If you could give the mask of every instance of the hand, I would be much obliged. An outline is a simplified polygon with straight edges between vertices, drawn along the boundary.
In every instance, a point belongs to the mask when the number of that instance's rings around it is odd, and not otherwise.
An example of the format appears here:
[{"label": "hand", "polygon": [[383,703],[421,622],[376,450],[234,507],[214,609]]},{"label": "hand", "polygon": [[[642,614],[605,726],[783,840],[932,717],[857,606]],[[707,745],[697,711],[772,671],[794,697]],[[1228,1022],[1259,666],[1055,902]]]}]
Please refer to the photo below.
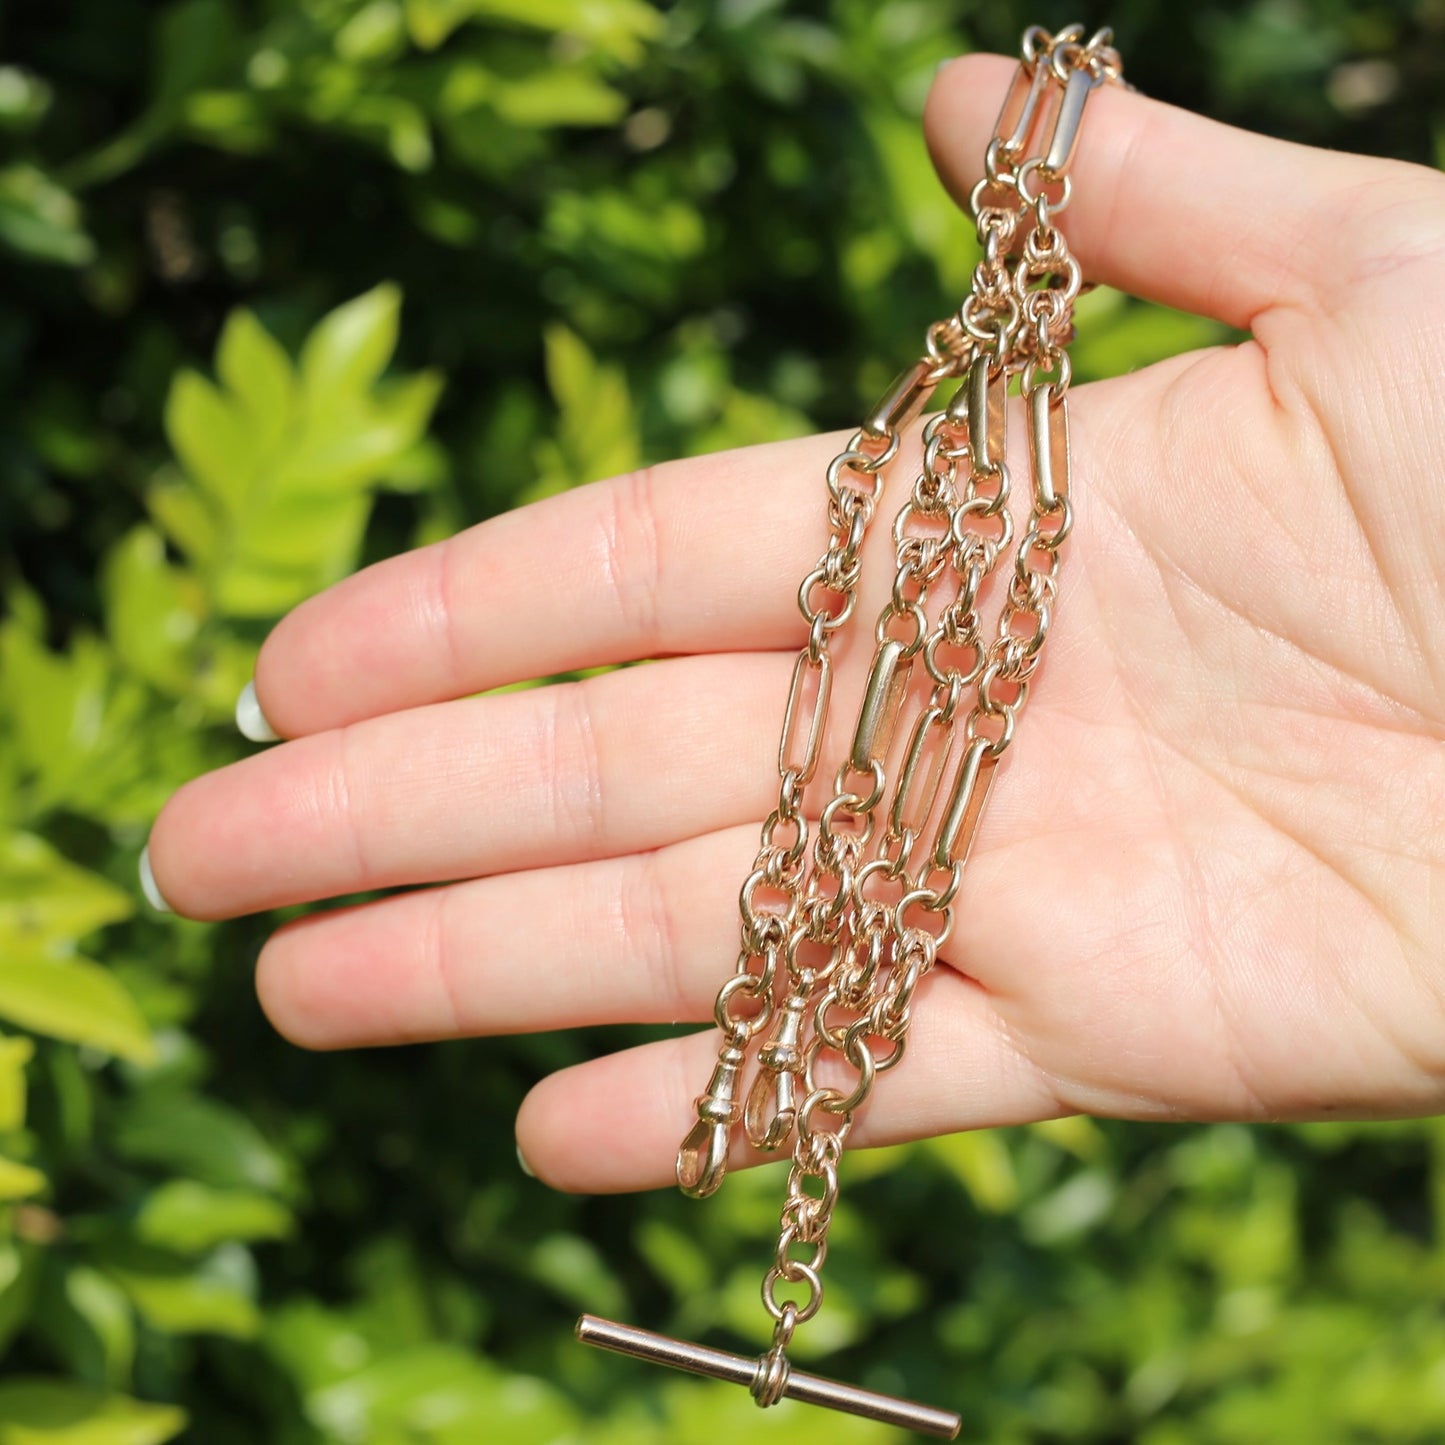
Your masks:
[{"label": "hand", "polygon": [[[1083,1111],[1137,1118],[1247,1119],[1420,1114],[1445,1109],[1445,523],[1445,425],[1437,402],[1445,354],[1445,179],[1417,167],[1293,147],[1105,87],[1090,104],[1065,230],[1089,277],[1250,330],[1253,337],[1073,392],[1075,526],[1046,657],[976,843],[944,961],[920,992],[908,1059],[876,1090],[853,1138],[865,1144]],[[397,884],[448,884],[306,918],[280,929],[262,953],[257,986],[276,1027],[305,1046],[336,1047],[624,1021],[704,1020],[737,950],[736,896],[777,785],[773,757],[792,657],[803,635],[794,590],[824,543],[821,472],[841,439],[815,438],[659,466],[527,507],[352,577],[282,620],[260,654],[256,693],[286,744],[188,784],[163,810],[149,852],[160,888],[182,913],[208,919]],[[518,1138],[532,1168],[557,1187],[598,1191],[666,1183],[717,1042],[706,1032],[598,1059],[544,1080],[523,1105]],[[966,198],[1010,72],[1002,59],[972,56],[943,68],[928,107],[928,134],[945,183]],[[665,659],[572,684],[478,698],[469,694],[565,669],[645,657]],[[866,635],[838,649],[840,699],[856,695],[870,648]],[[877,613],[893,561],[875,548],[857,616]],[[886,519],[918,456],[904,448],[882,507]]]}]

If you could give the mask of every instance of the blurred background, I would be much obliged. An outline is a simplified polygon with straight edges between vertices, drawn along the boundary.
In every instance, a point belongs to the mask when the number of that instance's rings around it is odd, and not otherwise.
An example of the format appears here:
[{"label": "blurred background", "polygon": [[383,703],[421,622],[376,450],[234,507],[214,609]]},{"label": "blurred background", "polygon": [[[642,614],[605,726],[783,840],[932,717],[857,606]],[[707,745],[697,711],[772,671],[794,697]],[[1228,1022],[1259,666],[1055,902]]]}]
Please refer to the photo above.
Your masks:
[{"label": "blurred background", "polygon": [[[0,12],[0,1431],[0,1445],[561,1445],[689,1445],[729,1438],[854,1445],[901,1437],[813,1410],[757,1411],[746,1394],[582,1350],[570,1336],[579,1309],[753,1350],[766,1339],[756,1288],[772,1244],[780,1181],[774,1169],[735,1178],[717,1199],[560,1197],[517,1171],[511,1121],[525,1089],[547,1070],[646,1035],[619,1029],[310,1057],[272,1034],[252,994],[252,963],[273,919],[209,927],[156,916],[138,902],[135,864],[152,816],[179,782],[243,753],[230,713],[266,628],[291,605],[364,562],[634,463],[846,425],[962,295],[975,259],[970,234],[931,176],[918,119],[937,62],[971,48],[1013,49],[1026,22],[1110,21],[1144,91],[1277,135],[1437,164],[1445,138],[1445,0],[1119,0],[1109,15],[1014,3],[565,0],[14,0]],[[1435,1122],[1307,1127],[1149,1127],[1082,1120],[938,1140],[849,1160],[824,1313],[798,1337],[798,1358],[841,1376],[961,1409],[972,1441],[1242,1445],[1445,1440],[1445,1126]],[[1085,298],[1075,369],[1087,379],[1225,338],[1216,326],[1100,291]]]}]

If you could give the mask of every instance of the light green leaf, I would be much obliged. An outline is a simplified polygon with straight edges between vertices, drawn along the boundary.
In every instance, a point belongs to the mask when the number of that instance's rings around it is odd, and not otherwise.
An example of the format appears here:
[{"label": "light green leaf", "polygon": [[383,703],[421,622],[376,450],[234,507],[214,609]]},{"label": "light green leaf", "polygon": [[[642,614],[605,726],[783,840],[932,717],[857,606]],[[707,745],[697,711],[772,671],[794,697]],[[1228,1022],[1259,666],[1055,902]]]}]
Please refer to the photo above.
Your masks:
[{"label": "light green leaf", "polygon": [[12,620],[0,626],[0,695],[14,724],[19,754],[39,778],[39,805],[53,805],[68,796],[70,789],[83,780],[105,735],[113,678],[112,658],[94,639],[77,636],[66,654],[54,653],[27,629]]},{"label": "light green leaf", "polygon": [[629,103],[626,97],[588,72],[578,69],[549,68],[520,79],[502,81],[496,88],[492,102],[498,114],[512,125],[543,128],[561,126],[611,126],[627,113]]},{"label": "light green leaf", "polygon": [[310,407],[322,413],[339,399],[362,393],[378,379],[392,357],[398,339],[401,292],[394,284],[383,284],[330,312],[313,330],[304,345],[299,363]]},{"label": "light green leaf", "polygon": [[522,500],[534,500],[572,486],[628,471],[639,463],[641,446],[626,379],[621,369],[598,361],[577,335],[564,326],[550,326],[545,334],[547,377],[559,411],[556,440],[548,439],[539,446],[537,460],[538,481],[522,493]]},{"label": "light green leaf", "polygon": [[572,0],[406,0],[406,21],[414,42],[422,48],[436,48],[460,25],[469,20],[500,22],[560,34],[590,45],[629,68],[637,66],[645,56],[645,43],[659,36],[665,23],[662,14],[645,0],[589,0],[585,5]]},{"label": "light green leaf", "polygon": [[0,1156],[0,1201],[9,1201],[31,1196],[41,1191],[47,1184],[46,1176],[34,1168]]},{"label": "light green leaf", "polygon": [[177,696],[191,692],[196,678],[196,640],[208,613],[204,590],[193,575],[168,563],[162,537],[150,527],[137,527],[116,544],[103,563],[101,579],[109,637],[120,660],[153,686]]},{"label": "light green leaf", "polygon": [[165,405],[164,422],[169,441],[186,472],[223,509],[232,514],[240,512],[247,503],[252,471],[247,464],[256,452],[247,412],[233,403],[209,381],[194,371],[183,370],[175,377]]},{"label": "light green leaf", "polygon": [[606,1314],[617,1314],[625,1311],[627,1301],[622,1286],[606,1261],[591,1242],[572,1234],[554,1234],[539,1241],[527,1262],[528,1277],[548,1286],[563,1298],[575,1304]]},{"label": "light green leaf", "polygon": [[104,967],[81,959],[56,959],[24,955],[9,947],[0,958],[0,1016],[24,1028],[70,1042],[89,1045],[137,1063],[147,1064],[155,1059],[155,1047],[143,1017],[127,991]]},{"label": "light green leaf", "polygon": [[1005,1213],[1016,1207],[1019,1197],[1019,1187],[1012,1160],[1006,1145],[997,1131],[980,1130],[952,1134],[929,1140],[925,1147],[964,1185],[979,1209],[994,1213]]},{"label": "light green leaf", "polygon": [[186,1413],[176,1406],[149,1404],[66,1381],[27,1377],[0,1383],[0,1445],[161,1445],[177,1436],[186,1425]]},{"label": "light green leaf", "polygon": [[26,1099],[25,1067],[33,1056],[34,1050],[33,1042],[26,1038],[7,1038],[0,1035],[0,1133],[16,1130],[22,1127],[25,1121]]},{"label": "light green leaf", "polygon": [[186,553],[194,565],[204,571],[218,564],[222,547],[222,533],[215,511],[208,505],[200,492],[172,472],[162,475],[147,493],[146,504],[152,516],[173,543]]},{"label": "light green leaf", "polygon": [[284,432],[291,415],[296,373],[284,348],[249,310],[239,309],[229,314],[218,343],[216,358],[217,376],[243,407],[254,430],[249,442],[252,449],[274,445]]},{"label": "light green leaf", "polygon": [[217,1334],[241,1339],[254,1337],[260,1326],[260,1313],[248,1292],[223,1264],[218,1268],[215,1256],[198,1267],[187,1263],[139,1256],[132,1260],[101,1259],[106,1274],[124,1291],[143,1318],[156,1329],[176,1334]]},{"label": "light green leaf", "polygon": [[200,1254],[226,1241],[283,1239],[291,1233],[295,1220],[284,1204],[260,1192],[236,1190],[219,1190],[191,1180],[171,1180],[152,1192],[141,1207],[134,1225],[138,1239],[183,1254]]},{"label": "light green leaf", "polygon": [[[298,370],[279,345],[248,313],[237,313],[226,325],[216,355],[220,388],[191,373],[180,374],[166,406],[170,436],[192,484],[168,478],[153,487],[149,499],[153,514],[171,539],[186,551],[216,619],[274,617],[340,578],[355,567],[370,509],[368,489],[389,481],[394,468],[407,488],[419,481],[404,465],[422,443],[441,389],[441,375],[429,371],[380,382],[398,339],[400,291],[386,283],[337,308],[318,323],[304,345]],[[153,681],[178,693],[186,658],[172,657],[166,669],[152,653],[149,664]],[[217,628],[209,626],[196,660],[217,669]],[[208,681],[193,676],[183,694],[213,702]],[[142,646],[142,625],[125,633],[131,654]]]},{"label": "light green leaf", "polygon": [[370,1440],[395,1439],[450,1445],[483,1439],[489,1442],[558,1441],[574,1438],[579,1422],[571,1405],[559,1392],[537,1380],[507,1377],[463,1350],[441,1343],[403,1350],[364,1366],[350,1377],[312,1392],[307,1402],[308,1416],[323,1428],[339,1436]]}]

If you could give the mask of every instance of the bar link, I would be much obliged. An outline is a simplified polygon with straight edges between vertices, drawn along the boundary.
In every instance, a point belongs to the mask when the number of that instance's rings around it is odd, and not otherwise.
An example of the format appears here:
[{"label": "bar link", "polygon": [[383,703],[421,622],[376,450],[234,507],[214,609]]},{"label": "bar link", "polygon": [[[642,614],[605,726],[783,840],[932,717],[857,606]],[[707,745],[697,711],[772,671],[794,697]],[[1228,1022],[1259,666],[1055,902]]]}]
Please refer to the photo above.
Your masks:
[{"label": "bar link", "polygon": [[875,762],[881,762],[886,755],[904,696],[912,664],[907,644],[889,638],[879,646],[869,673],[850,751],[850,766],[859,773],[869,771]]},{"label": "bar link", "polygon": [[1067,410],[1062,404],[1062,397],[1052,384],[1041,384],[1030,391],[1027,397],[1029,442],[1037,510],[1044,513],[1052,512],[1060,498],[1068,495],[1070,456]]},{"label": "bar link", "polygon": [[[650,1362],[746,1387],[762,1398],[776,1391],[778,1398],[821,1406],[940,1439],[956,1439],[963,1423],[959,1414],[787,1368],[785,1360],[772,1361],[772,1350],[759,1357],[742,1356],[584,1314],[579,1318],[575,1332],[581,1342]],[[777,1371],[772,1380],[766,1378],[769,1371]]]},{"label": "bar link", "polygon": [[941,379],[939,364],[931,359],[922,359],[898,375],[863,422],[863,431],[871,437],[880,439],[903,431],[921,414]]},{"label": "bar link", "polygon": [[937,868],[946,869],[965,864],[984,808],[995,771],[994,759],[990,756],[991,740],[980,735],[970,742],[962,755],[945,812],[936,837],[933,861]]},{"label": "bar link", "polygon": [[[782,729],[778,760],[780,775],[796,772],[798,785],[806,785],[814,776],[819,758],[832,687],[832,666],[830,654],[822,651],[815,663],[806,647],[799,654],[794,666]],[[795,751],[801,732],[800,721],[804,716],[804,693],[810,673],[816,673],[817,681],[801,756],[797,756]]]}]

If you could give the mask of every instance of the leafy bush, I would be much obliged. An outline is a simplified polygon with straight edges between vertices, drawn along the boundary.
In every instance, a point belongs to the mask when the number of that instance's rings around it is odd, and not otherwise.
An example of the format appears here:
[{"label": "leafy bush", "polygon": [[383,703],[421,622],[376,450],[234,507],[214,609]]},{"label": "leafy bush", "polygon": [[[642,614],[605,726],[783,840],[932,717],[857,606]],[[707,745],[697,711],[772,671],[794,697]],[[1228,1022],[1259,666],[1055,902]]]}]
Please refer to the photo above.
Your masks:
[{"label": "leafy bush", "polygon": [[[364,560],[636,462],[843,424],[965,284],[974,259],[965,228],[930,177],[916,119],[936,62],[966,45],[943,2],[810,4],[527,0],[75,0],[12,15],[0,87],[0,240],[14,284],[0,298],[0,515],[6,608],[0,644],[0,1445],[352,1445],[542,1442],[884,1441],[883,1428],[792,1409],[760,1415],[743,1392],[664,1376],[576,1348],[570,1318],[583,1307],[681,1332],[761,1338],[756,1289],[777,1207],[775,1170],[739,1177],[705,1211],[669,1193],[615,1200],[556,1197],[516,1171],[510,1120],[529,1082],[554,1067],[646,1032],[626,1029],[312,1058],[277,1040],[258,1013],[249,977],[266,919],[212,927],[150,916],[137,903],[134,866],[152,816],[180,781],[240,755],[229,712],[270,619]],[[850,1161],[825,1311],[798,1346],[844,1376],[960,1406],[971,1437],[1008,1442],[1437,1441],[1445,1436],[1445,1129],[1438,1125],[1162,1129],[1075,1121],[949,1138]],[[1429,158],[1440,85],[1439,7],[1353,3],[1175,7],[1139,0],[1119,13],[1133,76],[1150,92],[1305,139]],[[1089,297],[1080,372],[1106,374],[1223,337],[1213,325],[1098,292]],[[1007,4],[973,12],[966,42],[1010,49],[1025,20],[1060,21]]]}]

